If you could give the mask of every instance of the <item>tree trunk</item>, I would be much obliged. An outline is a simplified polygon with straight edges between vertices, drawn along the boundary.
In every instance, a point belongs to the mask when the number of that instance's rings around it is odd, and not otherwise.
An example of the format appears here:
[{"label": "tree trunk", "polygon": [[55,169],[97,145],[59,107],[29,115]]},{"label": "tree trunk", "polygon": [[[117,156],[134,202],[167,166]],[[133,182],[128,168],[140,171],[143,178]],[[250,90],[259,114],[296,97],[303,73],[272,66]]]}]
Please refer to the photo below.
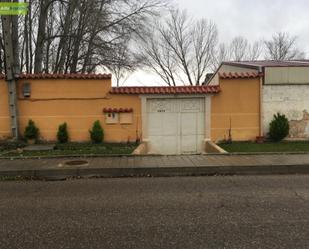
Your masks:
[{"label": "tree trunk", "polygon": [[[19,36],[18,21],[18,17],[19,16],[15,15],[13,16],[12,17],[12,43],[13,47],[14,65],[14,72],[15,74],[19,74],[20,72],[20,60],[19,55],[20,51],[19,44]],[[18,2],[18,0],[14,0],[13,2]]]},{"label": "tree trunk", "polygon": [[45,40],[46,40],[46,27],[47,21],[48,7],[49,1],[47,0],[41,0],[40,9],[40,14],[38,23],[38,27],[37,40],[35,52],[34,72],[34,73],[38,73],[42,72],[43,56]]},{"label": "tree trunk", "polygon": [[[87,52],[85,57],[83,66],[82,71],[82,73],[93,71],[94,70],[90,69],[91,65],[90,64],[92,63],[90,63],[93,51],[92,52],[93,46],[93,42],[97,34],[98,24],[96,23],[92,26],[90,38],[88,44]],[[102,11],[104,3],[104,1],[102,1],[99,9],[100,13]]]},{"label": "tree trunk", "polygon": [[79,58],[80,46],[81,43],[83,38],[84,30],[85,22],[84,24],[84,19],[85,15],[81,9],[80,12],[78,27],[77,32],[77,33],[74,40],[73,47],[72,61],[71,62],[70,69],[72,73],[76,73],[77,71],[77,66]]},{"label": "tree trunk", "polygon": [[[28,73],[32,73],[33,71],[33,55],[32,38],[33,27],[32,16],[32,5],[30,0],[29,5],[29,17],[31,18],[28,18],[29,24],[29,30],[27,39],[29,44],[29,49],[28,58],[30,59],[29,62],[29,69]],[[26,24],[27,26],[27,23]]]},{"label": "tree trunk", "polygon": [[4,49],[3,40],[2,33],[1,31],[0,42],[0,73],[3,74],[4,72],[4,64],[3,66],[4,62],[3,64],[4,60]]},{"label": "tree trunk", "polygon": [[63,35],[60,40],[58,49],[60,52],[60,56],[58,65],[56,67],[55,71],[62,74],[65,69],[65,60],[67,56],[68,52],[68,36],[70,35],[70,31],[72,24],[72,18],[75,10],[77,6],[78,1],[74,0],[70,0],[68,4],[68,9],[67,9],[65,18],[64,22]]}]

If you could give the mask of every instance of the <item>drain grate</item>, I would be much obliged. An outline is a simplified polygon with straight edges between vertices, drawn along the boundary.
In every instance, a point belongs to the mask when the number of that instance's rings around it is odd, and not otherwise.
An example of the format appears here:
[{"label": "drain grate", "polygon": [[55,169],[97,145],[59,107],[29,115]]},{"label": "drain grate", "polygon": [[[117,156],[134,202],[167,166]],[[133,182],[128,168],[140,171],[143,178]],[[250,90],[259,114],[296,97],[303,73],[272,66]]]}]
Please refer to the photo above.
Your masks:
[{"label": "drain grate", "polygon": [[88,163],[88,161],[84,160],[71,160],[73,161],[69,161],[65,162],[65,165],[72,166],[78,166],[87,165]]}]

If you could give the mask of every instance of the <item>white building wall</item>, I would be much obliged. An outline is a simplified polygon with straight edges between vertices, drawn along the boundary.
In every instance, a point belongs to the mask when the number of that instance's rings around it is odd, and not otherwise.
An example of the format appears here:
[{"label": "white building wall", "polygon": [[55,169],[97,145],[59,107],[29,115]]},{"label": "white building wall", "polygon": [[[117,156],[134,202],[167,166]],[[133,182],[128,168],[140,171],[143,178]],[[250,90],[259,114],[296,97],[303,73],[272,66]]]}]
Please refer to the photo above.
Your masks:
[{"label": "white building wall", "polygon": [[263,85],[263,119],[264,135],[268,134],[269,128],[269,124],[273,118],[273,115],[279,112],[286,115],[290,122],[290,138],[309,138],[309,85]]},{"label": "white building wall", "polygon": [[254,69],[246,67],[242,67],[241,65],[237,66],[227,65],[222,65],[222,66],[219,70],[219,72],[224,72],[228,73],[230,72],[234,73],[235,72],[239,73],[244,72],[258,72],[258,70],[256,69]]},{"label": "white building wall", "polygon": [[265,69],[265,84],[308,84],[309,82],[309,67],[270,67]]}]

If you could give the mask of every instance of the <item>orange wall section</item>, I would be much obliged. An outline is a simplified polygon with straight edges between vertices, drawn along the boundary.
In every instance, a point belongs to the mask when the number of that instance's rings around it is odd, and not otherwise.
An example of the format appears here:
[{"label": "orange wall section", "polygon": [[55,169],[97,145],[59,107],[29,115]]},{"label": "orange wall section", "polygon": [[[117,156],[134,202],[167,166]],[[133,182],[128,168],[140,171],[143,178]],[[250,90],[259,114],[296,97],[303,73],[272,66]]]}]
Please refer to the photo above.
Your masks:
[{"label": "orange wall section", "polygon": [[3,139],[9,138],[11,136],[10,123],[9,114],[8,95],[8,91],[7,84],[4,80],[0,80],[0,140]]},{"label": "orange wall section", "polygon": [[220,79],[220,85],[221,91],[219,94],[212,96],[211,111],[211,139],[214,141],[220,141],[228,138],[229,136],[230,122],[231,124],[231,131],[232,139],[236,141],[241,141],[254,140],[259,135],[260,129],[260,83],[259,79]]},{"label": "orange wall section", "polygon": [[[94,121],[99,120],[104,130],[105,135],[104,140],[107,142],[121,142],[134,141],[141,136],[141,106],[139,96],[134,96],[113,95],[109,94],[111,87],[111,80],[31,80],[29,81],[20,81],[19,88],[20,97],[19,101],[20,119],[20,128],[23,132],[27,123],[30,118],[34,120],[41,131],[41,136],[43,140],[52,141],[56,140],[56,135],[59,124],[67,122],[71,141],[89,141],[89,131]],[[103,108],[133,108],[133,124],[106,124]],[[32,94],[30,99],[23,98],[21,94],[23,89],[21,87],[23,82],[30,82]]]},{"label": "orange wall section", "polygon": [[[20,131],[22,136],[29,119],[33,119],[39,128],[42,140],[51,141],[55,141],[58,127],[62,122],[67,122],[71,141],[90,141],[89,130],[95,120],[100,120],[105,132],[105,141],[110,142],[121,142],[134,141],[142,138],[141,100],[138,95],[124,95],[110,94],[111,86],[111,79],[105,79],[101,80],[95,79],[31,79],[27,80],[23,79],[18,81],[18,102]],[[233,140],[253,140],[259,134],[260,128],[260,111],[259,107],[260,99],[260,84],[259,79],[220,79],[221,93],[212,96],[211,111],[211,137],[213,141],[227,139],[230,125],[230,117],[232,122],[232,136]],[[0,80],[0,139],[4,139],[10,136],[10,126],[8,100],[7,84],[4,80]],[[133,108],[133,124],[106,124],[105,119],[104,108]],[[29,82],[31,86],[31,97],[27,98],[23,97],[22,90],[22,86],[24,82]]]},{"label": "orange wall section", "polygon": [[[30,118],[34,121],[40,130],[40,139],[48,141],[55,141],[58,127],[62,122],[67,122],[71,141],[90,141],[89,133],[94,121],[99,120],[104,130],[106,142],[132,142],[141,137],[141,105],[139,95],[113,95],[109,93],[111,86],[111,80],[107,79],[100,80],[94,79],[31,79],[29,80],[18,80],[18,99],[19,121],[21,135],[23,135],[25,128]],[[103,108],[133,108],[133,124],[106,124]],[[0,137],[4,138],[10,134],[9,121],[7,91],[5,81],[0,81],[0,104]],[[27,98],[23,97],[22,88],[24,82],[30,83],[31,87],[31,97]]]}]

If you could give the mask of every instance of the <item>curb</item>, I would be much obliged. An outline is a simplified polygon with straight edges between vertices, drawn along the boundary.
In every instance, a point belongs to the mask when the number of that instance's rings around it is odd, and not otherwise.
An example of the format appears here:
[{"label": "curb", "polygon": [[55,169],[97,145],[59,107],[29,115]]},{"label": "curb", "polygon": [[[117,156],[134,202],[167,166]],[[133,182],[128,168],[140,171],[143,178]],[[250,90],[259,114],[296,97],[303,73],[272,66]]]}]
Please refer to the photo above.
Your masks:
[{"label": "curb", "polygon": [[163,155],[153,154],[142,155],[124,154],[80,154],[73,154],[71,155],[63,155],[43,156],[27,156],[23,157],[13,156],[14,157],[3,156],[2,158],[0,154],[0,160],[15,160],[40,159],[52,159],[73,158],[96,158],[115,157],[137,157],[150,156],[155,157],[153,156],[160,157]]},{"label": "curb", "polygon": [[[96,154],[90,155],[92,154],[78,155],[74,154],[70,155],[65,155],[43,156],[30,156],[20,157],[12,156],[14,157],[3,156],[2,157],[0,153],[0,160],[25,160],[29,159],[33,160],[40,159],[49,159],[76,158],[95,158],[116,157],[152,157],[173,156],[180,156],[178,155],[171,155],[149,154],[143,154],[139,155],[129,154]],[[231,153],[211,153],[193,154],[191,155],[213,156],[222,156],[226,157],[231,156],[238,156],[236,155],[244,156],[248,155],[246,156],[278,155],[308,155],[309,153],[309,152],[253,152],[245,153],[237,152],[233,152]]]},{"label": "curb", "polygon": [[23,170],[0,171],[0,177],[15,177],[40,179],[61,180],[69,178],[115,177],[141,177],[145,176],[160,177],[187,176],[202,176],[225,175],[269,175],[304,174],[309,174],[309,164],[301,164],[299,165],[274,165],[252,166],[248,165],[240,166],[218,166],[196,167],[175,167],[153,168],[78,168],[54,169]]},{"label": "curb", "polygon": [[[5,156],[6,153],[2,154],[0,154],[0,160],[12,160],[43,159],[55,159],[60,158],[58,159],[67,158],[94,158],[117,157],[151,157],[174,156],[181,156],[179,155],[171,155],[149,154],[82,154],[54,155],[48,156],[50,155],[36,156],[22,156],[24,157],[16,156]],[[297,152],[238,152],[216,153],[209,153],[193,154],[191,155],[213,156],[222,156],[226,157],[231,156],[238,156],[236,155],[244,156],[248,155],[246,156],[279,155],[308,155],[309,151],[299,151]]]},{"label": "curb", "polygon": [[135,155],[127,154],[128,155],[117,154],[109,154],[111,155],[105,154],[101,154],[103,155],[98,154],[94,155],[88,154],[82,155],[84,154],[73,154],[71,155],[50,155],[44,156],[46,155],[40,156],[2,156],[2,158],[0,154],[0,160],[18,160],[37,159],[55,159],[60,158],[58,159],[67,158],[87,158],[106,157],[121,157],[126,156],[130,157]]}]

